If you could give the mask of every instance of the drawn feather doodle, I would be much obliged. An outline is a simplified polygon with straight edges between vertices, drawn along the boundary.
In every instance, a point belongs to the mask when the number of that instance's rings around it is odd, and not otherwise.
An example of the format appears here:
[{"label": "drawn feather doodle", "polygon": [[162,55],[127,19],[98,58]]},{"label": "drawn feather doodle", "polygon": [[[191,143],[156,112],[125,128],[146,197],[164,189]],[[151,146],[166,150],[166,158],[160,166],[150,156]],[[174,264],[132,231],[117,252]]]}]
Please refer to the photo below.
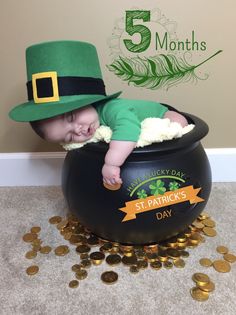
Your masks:
[{"label": "drawn feather doodle", "polygon": [[150,89],[157,89],[164,88],[168,89],[181,83],[184,83],[192,81],[196,81],[200,78],[195,74],[195,69],[197,68],[218,54],[222,52],[222,50],[220,50],[202,62],[196,65],[191,65],[187,62],[185,58],[177,57],[173,55],[169,54],[162,54],[152,57],[146,58],[142,58],[138,57],[128,58],[120,56],[111,64],[107,66],[109,70],[113,72],[124,81],[128,81],[128,84],[132,83],[134,86],[143,87]]}]

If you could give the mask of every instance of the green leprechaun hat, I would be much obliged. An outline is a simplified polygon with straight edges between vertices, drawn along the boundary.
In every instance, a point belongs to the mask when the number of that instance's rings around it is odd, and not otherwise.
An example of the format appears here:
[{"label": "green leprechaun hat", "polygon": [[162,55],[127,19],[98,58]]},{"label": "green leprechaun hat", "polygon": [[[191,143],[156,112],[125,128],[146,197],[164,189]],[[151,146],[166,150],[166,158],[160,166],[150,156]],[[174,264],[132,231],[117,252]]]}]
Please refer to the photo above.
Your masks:
[{"label": "green leprechaun hat", "polygon": [[34,45],[26,49],[27,82],[28,102],[19,105],[13,108],[9,113],[10,118],[16,121],[26,122],[49,118],[74,110],[93,103],[118,97],[122,93],[120,92],[110,95],[106,95],[104,82],[103,81],[97,53],[95,46],[89,43],[78,41],[55,41],[51,42],[47,42]]}]

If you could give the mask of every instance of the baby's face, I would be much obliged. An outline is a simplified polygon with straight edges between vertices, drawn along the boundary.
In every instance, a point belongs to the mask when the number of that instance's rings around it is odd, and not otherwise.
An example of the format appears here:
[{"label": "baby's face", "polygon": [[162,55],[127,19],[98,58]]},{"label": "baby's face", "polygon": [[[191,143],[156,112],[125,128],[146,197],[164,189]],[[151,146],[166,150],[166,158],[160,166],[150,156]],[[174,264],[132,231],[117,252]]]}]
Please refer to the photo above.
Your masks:
[{"label": "baby's face", "polygon": [[45,136],[45,140],[58,143],[62,142],[66,143],[79,142],[83,142],[89,140],[94,135],[95,131],[99,126],[99,118],[97,112],[94,107],[89,105],[80,109],[51,118],[47,119],[42,122],[42,126]]}]

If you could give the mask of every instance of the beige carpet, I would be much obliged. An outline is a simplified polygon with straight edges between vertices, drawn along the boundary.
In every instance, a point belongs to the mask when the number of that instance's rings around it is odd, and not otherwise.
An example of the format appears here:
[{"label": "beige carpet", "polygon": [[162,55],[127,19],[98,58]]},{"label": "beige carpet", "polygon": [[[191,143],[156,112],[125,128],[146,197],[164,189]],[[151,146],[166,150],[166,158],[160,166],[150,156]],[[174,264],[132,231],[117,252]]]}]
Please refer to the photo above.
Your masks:
[{"label": "beige carpet", "polygon": [[[70,253],[64,257],[58,257],[52,252],[47,255],[40,255],[32,261],[24,257],[30,246],[22,241],[22,237],[32,226],[39,225],[42,229],[40,236],[45,245],[55,247],[61,244],[69,244],[64,241],[56,229],[47,222],[52,215],[64,215],[67,211],[60,188],[56,187],[0,188],[0,229],[1,233],[0,244],[0,314],[6,315],[19,314],[59,314],[109,314],[118,315],[135,314],[192,314],[222,314],[230,315],[236,314],[236,263],[231,265],[232,269],[229,273],[218,273],[212,268],[205,268],[199,265],[199,259],[205,256],[214,260],[222,256],[215,251],[216,245],[226,245],[236,255],[236,183],[215,183],[206,210],[217,223],[217,236],[213,238],[208,237],[206,243],[190,251],[190,257],[185,259],[186,265],[184,269],[175,268],[170,270],[163,269],[156,271],[150,268],[137,274],[130,274],[128,268],[123,266],[115,267],[110,267],[105,263],[97,267],[91,267],[88,274],[88,278],[82,281],[77,289],[70,289],[67,284],[74,278],[70,267],[79,261],[72,245]],[[206,302],[197,302],[190,297],[190,289],[194,284],[191,278],[194,272],[206,272],[214,282],[217,287]],[[101,282],[100,278],[101,272],[112,269],[118,272],[119,278],[116,284],[109,286]],[[29,277],[24,271],[32,262],[38,264],[40,269],[39,274]]]}]

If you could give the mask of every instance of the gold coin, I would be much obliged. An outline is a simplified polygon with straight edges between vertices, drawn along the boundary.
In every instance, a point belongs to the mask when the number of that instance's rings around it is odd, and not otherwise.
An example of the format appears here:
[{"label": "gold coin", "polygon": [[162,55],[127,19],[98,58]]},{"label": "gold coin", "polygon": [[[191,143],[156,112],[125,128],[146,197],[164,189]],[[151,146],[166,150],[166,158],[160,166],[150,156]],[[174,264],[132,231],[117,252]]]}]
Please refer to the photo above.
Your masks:
[{"label": "gold coin", "polygon": [[112,242],[112,246],[115,247],[119,247],[120,245],[120,243],[116,242]]},{"label": "gold coin", "polygon": [[200,241],[201,243],[205,243],[206,241],[204,236],[200,235]]},{"label": "gold coin", "polygon": [[105,259],[105,255],[101,252],[94,252],[89,255],[90,259],[99,260]]},{"label": "gold coin", "polygon": [[177,235],[177,242],[183,243],[186,242],[186,235],[183,233],[181,233]]},{"label": "gold coin", "polygon": [[26,273],[29,275],[33,275],[37,273],[38,273],[39,269],[40,268],[36,265],[33,265],[31,266],[26,269]]},{"label": "gold coin", "polygon": [[198,229],[202,229],[205,225],[200,221],[195,221],[191,224]]},{"label": "gold coin", "polygon": [[121,258],[123,264],[128,265],[133,265],[137,264],[137,258],[136,256],[126,257],[128,256],[123,256],[122,259]]},{"label": "gold coin", "polygon": [[190,248],[195,248],[199,245],[197,244],[193,244],[189,243],[187,247]]},{"label": "gold coin", "polygon": [[212,261],[210,259],[206,258],[201,258],[199,261],[200,264],[205,267],[209,267],[212,266]]},{"label": "gold coin", "polygon": [[37,252],[33,250],[29,251],[25,254],[25,256],[27,259],[32,259],[36,257],[37,256]]},{"label": "gold coin", "polygon": [[147,245],[143,246],[143,248],[141,249],[140,247],[139,250],[142,250],[145,252],[148,253],[156,253],[158,250],[158,246],[157,244],[153,244],[151,245]]},{"label": "gold coin", "polygon": [[[154,244],[146,246],[148,247],[148,250],[145,250],[146,245],[145,247],[144,245],[144,251],[151,252],[152,253],[156,253],[158,250],[158,244]],[[143,248],[138,248],[138,250],[141,250]]]},{"label": "gold coin", "polygon": [[187,237],[190,237],[191,233],[191,229],[189,227],[185,229],[182,233],[185,233],[183,234]]},{"label": "gold coin", "polygon": [[161,269],[162,265],[162,263],[158,261],[153,261],[155,262],[151,262],[150,265],[153,269],[157,270]]},{"label": "gold coin", "polygon": [[198,283],[196,283],[198,288],[199,288],[203,291],[207,292],[211,292],[214,291],[215,287],[215,284],[211,281],[206,284],[202,285],[201,285]]},{"label": "gold coin", "polygon": [[158,252],[163,251],[164,251],[170,246],[168,246],[166,241],[163,241],[159,242],[158,246],[159,244],[158,248]]},{"label": "gold coin", "polygon": [[188,241],[184,242],[178,242],[177,245],[178,245],[177,249],[180,250],[184,250],[188,244]]},{"label": "gold coin", "polygon": [[[190,227],[191,231],[191,234],[194,232],[197,232],[198,230],[196,227],[191,225]],[[190,236],[191,236],[191,235],[190,235]]]},{"label": "gold coin", "polygon": [[182,259],[180,258],[176,260],[175,259],[173,263],[175,267],[180,268],[184,268],[185,264],[185,261]]},{"label": "gold coin", "polygon": [[166,239],[167,245],[168,247],[175,248],[177,247],[177,241],[178,243],[177,237],[173,237],[171,238],[167,240]]},{"label": "gold coin", "polygon": [[73,280],[69,282],[69,287],[72,288],[77,288],[79,285],[79,281],[75,280]]},{"label": "gold coin", "polygon": [[144,269],[148,267],[148,262],[145,260],[139,260],[138,259],[137,264],[138,269]]},{"label": "gold coin", "polygon": [[110,185],[106,183],[103,183],[104,187],[108,189],[109,190],[116,191],[114,190],[119,190],[121,186],[121,184],[117,184],[119,183],[112,185]]},{"label": "gold coin", "polygon": [[66,245],[60,245],[62,246],[58,246],[54,251],[57,256],[63,256],[69,253],[69,247]]},{"label": "gold coin", "polygon": [[62,221],[62,217],[58,216],[54,216],[50,218],[49,221],[50,224],[57,224],[61,222]]},{"label": "gold coin", "polygon": [[113,247],[111,243],[106,243],[102,245],[99,249],[100,251],[104,253],[104,252],[108,252],[112,250],[112,246]]},{"label": "gold coin", "polygon": [[194,300],[200,301],[204,301],[208,300],[209,296],[209,293],[207,292],[202,291],[202,290],[197,287],[195,287],[190,290],[191,296],[192,296]]},{"label": "gold coin", "polygon": [[[33,245],[32,248],[32,250],[37,252],[40,251],[41,247],[40,245]],[[32,243],[31,242],[31,244],[32,244]]]},{"label": "gold coin", "polygon": [[129,267],[131,268],[128,270],[132,273],[138,273],[139,271],[139,269],[137,265],[133,265]]},{"label": "gold coin", "polygon": [[168,256],[166,251],[164,250],[160,250],[158,253],[158,257],[159,261],[163,262],[168,260]]},{"label": "gold coin", "polygon": [[165,261],[163,264],[163,266],[167,269],[171,269],[173,267],[173,263],[169,261]]},{"label": "gold coin", "polygon": [[88,274],[86,270],[82,269],[77,271],[76,272],[76,277],[78,280],[82,280],[86,278]]},{"label": "gold coin", "polygon": [[130,245],[120,245],[119,248],[122,253],[127,253],[134,252],[134,246]]},{"label": "gold coin", "polygon": [[80,245],[76,247],[76,252],[81,254],[82,253],[87,253],[92,249],[88,246],[86,245]]},{"label": "gold coin", "polygon": [[197,232],[195,232],[191,234],[189,238],[189,240],[197,242],[195,243],[197,244],[200,242],[201,238],[200,234]]},{"label": "gold coin", "polygon": [[41,230],[42,229],[38,226],[33,227],[31,229],[31,233],[39,233]]},{"label": "gold coin", "polygon": [[103,261],[105,258],[105,257],[104,253],[100,252],[94,252],[90,254],[90,258],[93,264],[96,265],[100,265]]},{"label": "gold coin", "polygon": [[192,248],[193,248],[197,247],[200,242],[195,240],[189,239],[188,242],[187,247]]},{"label": "gold coin", "polygon": [[207,284],[210,280],[210,278],[208,277],[209,276],[203,273],[194,273],[193,277],[192,278],[194,281],[195,282],[200,284],[201,285]]},{"label": "gold coin", "polygon": [[99,244],[99,239],[95,236],[90,236],[87,240],[87,244],[91,246],[98,246]]},{"label": "gold coin", "polygon": [[84,234],[85,232],[85,230],[83,226],[80,225],[73,228],[73,234],[75,235]]},{"label": "gold coin", "polygon": [[199,216],[199,220],[203,220],[209,218],[209,214],[205,212],[202,212]]},{"label": "gold coin", "polygon": [[23,236],[23,240],[26,242],[31,242],[37,239],[37,237],[38,237],[36,233],[27,233]]},{"label": "gold coin", "polygon": [[80,259],[84,260],[85,259],[89,259],[89,254],[87,253],[81,253],[80,255]]},{"label": "gold coin", "polygon": [[67,215],[67,219],[72,222],[75,223],[79,223],[79,221],[75,214],[69,213]]},{"label": "gold coin", "polygon": [[189,257],[189,252],[184,250],[181,250],[180,253],[181,256],[185,258]]},{"label": "gold coin", "polygon": [[60,234],[64,236],[63,237],[67,234],[69,233],[73,234],[72,231],[73,233],[72,225],[71,227],[69,222],[68,225],[64,227],[60,230]]},{"label": "gold coin", "polygon": [[57,229],[60,230],[64,229],[68,224],[68,220],[66,219],[64,219],[57,224]]},{"label": "gold coin", "polygon": [[158,260],[158,256],[157,253],[147,253],[146,255],[148,262],[153,262]]},{"label": "gold coin", "polygon": [[52,248],[49,246],[42,246],[40,250],[40,253],[45,254],[47,254],[51,252]]},{"label": "gold coin", "polygon": [[89,268],[91,265],[91,261],[89,259],[85,259],[80,261],[82,262],[80,263],[83,268]]},{"label": "gold coin", "polygon": [[139,251],[135,251],[137,252],[135,253],[137,258],[140,259],[140,258],[144,258],[146,255],[146,253],[142,250],[137,250]]},{"label": "gold coin", "polygon": [[117,254],[110,254],[112,255],[108,255],[106,258],[106,262],[110,265],[113,266],[119,264],[121,261],[121,257]]},{"label": "gold coin", "polygon": [[72,271],[77,272],[81,270],[82,268],[83,267],[79,264],[75,264],[71,267]]},{"label": "gold coin", "polygon": [[108,271],[103,273],[102,272],[101,279],[102,281],[107,284],[111,284],[115,283],[118,279],[118,274],[116,272],[112,271]]},{"label": "gold coin", "polygon": [[215,222],[213,220],[209,219],[204,219],[202,222],[205,226],[209,227],[213,227],[211,228],[215,227]]},{"label": "gold coin", "polygon": [[179,258],[180,257],[180,253],[177,249],[169,248],[166,250],[167,255],[171,258]]},{"label": "gold coin", "polygon": [[125,256],[130,257],[135,255],[135,252],[132,250],[128,251],[124,251],[123,254]]},{"label": "gold coin", "polygon": [[110,251],[109,249],[109,253],[114,254],[115,254],[119,253],[120,249],[119,251],[119,246],[113,246],[111,249]]},{"label": "gold coin", "polygon": [[236,260],[236,256],[235,255],[230,253],[225,253],[227,254],[224,254],[223,258],[227,261],[231,263],[234,263]]},{"label": "gold coin", "polygon": [[63,234],[64,239],[66,240],[70,240],[71,236],[72,236],[72,232],[65,232],[65,234]]},{"label": "gold coin", "polygon": [[86,238],[80,234],[72,234],[69,240],[70,243],[73,244],[77,244],[79,245],[86,242]]},{"label": "gold coin", "polygon": [[216,231],[212,228],[210,227],[204,227],[203,230],[204,234],[208,236],[213,237],[217,235]]},{"label": "gold coin", "polygon": [[224,246],[217,246],[216,251],[221,254],[227,254],[228,252],[228,248]]},{"label": "gold coin", "polygon": [[231,270],[231,266],[230,265],[227,261],[223,260],[217,260],[213,262],[213,267],[214,267],[216,271],[224,273],[229,272]]},{"label": "gold coin", "polygon": [[31,244],[31,245],[36,246],[43,244],[41,243],[43,242],[39,239],[36,239],[32,241]]}]

